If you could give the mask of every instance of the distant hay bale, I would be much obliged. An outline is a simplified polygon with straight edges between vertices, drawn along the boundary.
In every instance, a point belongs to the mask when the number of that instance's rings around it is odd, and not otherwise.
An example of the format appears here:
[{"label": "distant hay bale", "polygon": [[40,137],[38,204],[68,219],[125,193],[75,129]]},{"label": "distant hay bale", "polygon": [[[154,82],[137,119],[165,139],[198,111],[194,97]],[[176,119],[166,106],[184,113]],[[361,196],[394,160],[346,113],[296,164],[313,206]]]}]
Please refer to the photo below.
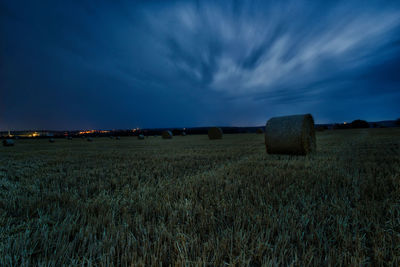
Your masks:
[{"label": "distant hay bale", "polygon": [[93,138],[89,137],[87,139],[88,142],[92,142],[93,140]]},{"label": "distant hay bale", "polygon": [[145,136],[143,134],[139,134],[141,135],[138,135],[138,139],[140,140],[144,140]]},{"label": "distant hay bale", "polygon": [[54,138],[50,138],[49,141],[50,143],[54,143],[55,142]]},{"label": "distant hay bale", "polygon": [[14,141],[11,139],[7,139],[3,140],[3,146],[14,146]]},{"label": "distant hay bale", "polygon": [[222,129],[218,127],[211,127],[213,128],[209,128],[208,132],[208,136],[210,140],[221,139],[222,139],[223,133]]},{"label": "distant hay bale", "polygon": [[120,136],[118,136],[117,135],[116,140],[120,140]]},{"label": "distant hay bale", "polygon": [[72,136],[70,136],[69,135],[68,140],[73,140]]},{"label": "distant hay bale", "polygon": [[173,135],[171,131],[163,131],[162,134],[162,138],[165,139],[172,139]]},{"label": "distant hay bale", "polygon": [[114,136],[109,136],[110,139],[114,139]]},{"label": "distant hay bale", "polygon": [[181,132],[183,133],[180,135],[185,136],[187,135],[186,132]]},{"label": "distant hay bale", "polygon": [[302,115],[297,115],[278,117],[271,118],[266,124],[265,131],[265,144],[267,153],[272,154],[286,154],[305,155],[316,150],[316,144],[314,124],[313,118],[311,114],[306,114]]},{"label": "distant hay bale", "polygon": [[264,133],[263,129],[262,128],[258,128],[256,131],[257,134],[261,134]]}]

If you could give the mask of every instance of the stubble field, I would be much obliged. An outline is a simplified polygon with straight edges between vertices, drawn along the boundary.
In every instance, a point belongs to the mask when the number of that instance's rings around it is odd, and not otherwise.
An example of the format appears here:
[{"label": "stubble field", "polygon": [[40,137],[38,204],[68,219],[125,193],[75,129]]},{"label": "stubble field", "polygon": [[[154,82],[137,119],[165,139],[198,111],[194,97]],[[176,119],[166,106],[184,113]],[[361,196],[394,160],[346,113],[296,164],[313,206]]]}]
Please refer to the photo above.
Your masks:
[{"label": "stubble field", "polygon": [[286,265],[343,266],[385,265],[400,266],[400,128],[323,131],[317,133],[317,153],[306,156],[269,155],[265,153],[264,136],[255,134],[224,135],[224,139],[211,141],[203,135],[181,137],[176,135],[171,141],[152,136],[141,141],[133,137],[123,137],[119,140],[95,137],[92,143],[78,138],[71,141],[62,139],[50,143],[46,140],[18,140],[15,147],[0,147],[0,266],[52,266],[73,265],[96,266],[278,266]]}]

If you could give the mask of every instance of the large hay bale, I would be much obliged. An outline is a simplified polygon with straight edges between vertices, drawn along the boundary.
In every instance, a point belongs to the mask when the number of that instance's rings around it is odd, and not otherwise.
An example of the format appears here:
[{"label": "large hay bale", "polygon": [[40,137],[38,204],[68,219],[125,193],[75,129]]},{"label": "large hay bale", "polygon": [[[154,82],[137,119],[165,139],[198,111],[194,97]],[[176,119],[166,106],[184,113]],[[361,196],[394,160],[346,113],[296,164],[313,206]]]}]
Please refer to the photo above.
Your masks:
[{"label": "large hay bale", "polygon": [[140,140],[144,140],[145,136],[143,134],[139,134],[141,135],[138,135],[138,139]]},{"label": "large hay bale", "polygon": [[49,141],[50,143],[54,143],[55,142],[54,138],[50,138]]},{"label": "large hay bale", "polygon": [[265,144],[267,153],[272,154],[286,154],[305,155],[316,150],[316,144],[314,124],[313,118],[311,114],[306,114],[302,115],[297,115],[277,117],[272,118],[266,123],[265,132]]},{"label": "large hay bale", "polygon": [[222,129],[218,127],[211,127],[213,128],[209,128],[208,132],[208,136],[210,140],[218,139],[222,139],[223,133]]},{"label": "large hay bale", "polygon": [[89,137],[87,139],[88,142],[92,142],[93,140],[93,138]]},{"label": "large hay bale", "polygon": [[7,139],[3,140],[3,146],[14,146],[14,141],[11,139]]},{"label": "large hay bale", "polygon": [[183,131],[181,134],[182,136],[186,136],[187,135],[186,132]]},{"label": "large hay bale", "polygon": [[162,134],[162,138],[165,139],[172,139],[173,135],[171,131],[163,131]]},{"label": "large hay bale", "polygon": [[68,136],[68,140],[73,140],[73,137],[72,136]]},{"label": "large hay bale", "polygon": [[116,140],[120,140],[120,136],[118,136],[117,135]]}]

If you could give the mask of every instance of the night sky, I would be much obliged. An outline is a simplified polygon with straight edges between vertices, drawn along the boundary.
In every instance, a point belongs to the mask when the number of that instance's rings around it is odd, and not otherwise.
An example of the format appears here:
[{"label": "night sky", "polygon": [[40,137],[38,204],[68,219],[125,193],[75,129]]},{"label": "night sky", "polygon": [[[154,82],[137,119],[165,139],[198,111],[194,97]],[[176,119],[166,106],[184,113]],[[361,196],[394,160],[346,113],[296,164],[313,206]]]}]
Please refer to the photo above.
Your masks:
[{"label": "night sky", "polygon": [[0,130],[45,129],[109,129],[210,126],[248,126],[263,125],[272,116],[302,113],[312,113],[317,123],[343,122],[360,118],[371,121],[400,118],[400,1],[186,1],[26,1],[0,0]]}]

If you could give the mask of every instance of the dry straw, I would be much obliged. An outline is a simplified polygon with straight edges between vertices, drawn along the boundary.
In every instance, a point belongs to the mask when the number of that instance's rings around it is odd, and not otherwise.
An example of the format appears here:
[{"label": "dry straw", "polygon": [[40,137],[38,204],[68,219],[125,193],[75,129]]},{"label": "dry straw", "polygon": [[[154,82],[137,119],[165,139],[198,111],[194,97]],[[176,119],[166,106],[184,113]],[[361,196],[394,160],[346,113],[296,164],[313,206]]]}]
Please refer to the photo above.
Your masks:
[{"label": "dry straw", "polygon": [[222,139],[223,133],[222,129],[218,127],[211,127],[213,128],[209,128],[208,132],[208,136],[210,140],[218,139]]},{"label": "dry straw", "polygon": [[14,146],[14,141],[11,139],[7,139],[3,140],[3,146]]},{"label": "dry straw", "polygon": [[316,144],[314,124],[313,118],[311,114],[306,114],[302,115],[297,115],[278,117],[271,118],[266,124],[265,131],[265,139],[266,151],[270,154],[286,154],[305,155],[316,150]]},{"label": "dry straw", "polygon": [[172,139],[172,135],[173,136],[171,131],[163,131],[162,134],[162,138],[165,139]]}]

